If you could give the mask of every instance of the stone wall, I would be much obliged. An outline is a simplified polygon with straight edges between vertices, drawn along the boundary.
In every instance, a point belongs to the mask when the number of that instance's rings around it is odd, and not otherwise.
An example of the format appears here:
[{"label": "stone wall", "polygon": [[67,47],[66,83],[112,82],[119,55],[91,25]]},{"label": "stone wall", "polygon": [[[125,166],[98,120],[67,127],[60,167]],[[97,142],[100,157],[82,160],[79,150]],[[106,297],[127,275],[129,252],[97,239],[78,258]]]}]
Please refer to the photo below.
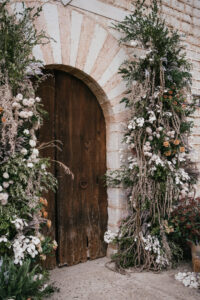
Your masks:
[{"label": "stone wall", "polygon": [[[34,55],[43,61],[45,65],[64,70],[73,74],[83,80],[91,89],[96,96],[103,110],[106,122],[107,134],[107,169],[112,170],[120,167],[120,156],[119,149],[122,148],[121,141],[123,134],[123,127],[128,113],[123,104],[118,104],[126,89],[125,85],[117,72],[121,63],[134,52],[140,53],[141,50],[133,48],[127,45],[118,45],[119,33],[114,30],[110,27],[113,22],[122,20],[133,8],[131,0],[73,0],[66,6],[62,5],[61,0],[25,0],[26,6],[32,6],[43,5],[43,10],[41,16],[35,25],[39,29],[43,29],[58,42],[51,41],[49,45],[34,48]],[[183,40],[187,48],[187,56],[193,65],[193,79],[192,92],[200,96],[200,0],[162,0],[162,13],[168,25],[187,35]],[[125,191],[119,188],[108,188],[108,228],[114,231],[118,228],[121,219],[126,213],[127,208]],[[190,142],[194,148],[193,156],[200,168],[200,111],[198,108],[194,116],[195,127],[193,132],[194,140]],[[22,9],[21,1],[13,0],[13,4],[18,10]],[[109,254],[113,249],[109,248]],[[200,192],[200,184],[198,188]]]}]

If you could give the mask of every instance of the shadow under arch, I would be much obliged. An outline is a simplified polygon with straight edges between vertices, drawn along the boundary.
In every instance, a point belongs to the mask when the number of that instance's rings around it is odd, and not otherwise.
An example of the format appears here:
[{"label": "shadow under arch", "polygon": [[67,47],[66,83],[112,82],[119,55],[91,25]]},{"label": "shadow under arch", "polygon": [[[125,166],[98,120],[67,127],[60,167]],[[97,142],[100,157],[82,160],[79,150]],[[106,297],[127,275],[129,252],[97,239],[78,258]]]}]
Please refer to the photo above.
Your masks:
[{"label": "shadow under arch", "polygon": [[79,79],[85,83],[93,93],[97,99],[99,104],[101,108],[102,109],[106,124],[107,126],[107,119],[112,109],[111,105],[106,94],[102,88],[97,82],[97,81],[87,74],[81,70],[71,66],[59,64],[52,64],[48,65],[45,65],[45,70],[57,70],[66,72],[70,74]]}]

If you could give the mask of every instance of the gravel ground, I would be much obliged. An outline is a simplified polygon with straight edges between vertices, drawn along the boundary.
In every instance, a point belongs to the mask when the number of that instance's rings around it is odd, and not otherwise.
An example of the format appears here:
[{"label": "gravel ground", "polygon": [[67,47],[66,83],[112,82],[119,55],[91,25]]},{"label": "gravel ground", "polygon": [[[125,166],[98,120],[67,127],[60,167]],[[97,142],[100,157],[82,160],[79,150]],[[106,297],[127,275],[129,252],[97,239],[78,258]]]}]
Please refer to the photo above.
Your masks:
[{"label": "gravel ground", "polygon": [[57,268],[51,271],[51,279],[60,290],[61,291],[49,299],[54,300],[72,300],[74,299],[85,300],[161,300],[165,299],[168,300],[176,299],[183,300],[200,300],[200,291],[185,287],[179,282],[174,279],[175,274],[180,271],[190,271],[190,266],[186,265],[182,265],[178,269],[156,274],[151,272],[133,273],[127,275],[123,275],[110,271],[105,267],[105,263],[110,260],[104,258],[95,260],[70,267]]}]

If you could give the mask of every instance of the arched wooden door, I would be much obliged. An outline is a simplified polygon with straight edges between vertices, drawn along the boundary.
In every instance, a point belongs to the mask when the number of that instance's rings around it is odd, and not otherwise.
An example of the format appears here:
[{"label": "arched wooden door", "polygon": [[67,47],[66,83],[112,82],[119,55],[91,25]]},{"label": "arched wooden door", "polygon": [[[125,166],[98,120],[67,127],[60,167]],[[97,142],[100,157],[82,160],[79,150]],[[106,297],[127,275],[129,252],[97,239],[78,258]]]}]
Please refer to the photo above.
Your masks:
[{"label": "arched wooden door", "polygon": [[43,150],[43,154],[63,163],[69,166],[74,175],[74,180],[69,176],[65,175],[63,169],[56,164],[52,165],[52,170],[58,180],[58,190],[56,194],[49,194],[49,217],[52,221],[52,225],[51,233],[52,237],[57,239],[58,243],[57,258],[53,257],[47,261],[50,268],[56,265],[71,265],[86,261],[88,258],[93,259],[106,255],[106,246],[103,240],[103,236],[107,226],[107,203],[106,190],[103,183],[102,178],[106,171],[106,130],[104,117],[100,106],[95,96],[83,82],[71,75],[65,72],[56,70],[52,72],[53,76],[48,77],[40,86],[38,92],[43,101],[45,110],[49,111],[49,119],[45,121],[43,126],[40,131],[40,142],[47,142],[53,140],[59,140],[63,143],[62,152],[55,148],[51,148]]}]

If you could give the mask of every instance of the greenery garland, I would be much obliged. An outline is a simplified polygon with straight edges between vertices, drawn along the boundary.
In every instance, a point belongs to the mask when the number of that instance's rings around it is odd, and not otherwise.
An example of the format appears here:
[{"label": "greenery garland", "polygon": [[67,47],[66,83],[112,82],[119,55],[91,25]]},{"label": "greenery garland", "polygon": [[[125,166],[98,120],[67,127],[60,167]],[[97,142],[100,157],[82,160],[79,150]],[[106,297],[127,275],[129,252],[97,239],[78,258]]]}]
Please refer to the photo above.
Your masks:
[{"label": "greenery garland", "polygon": [[171,267],[173,260],[181,251],[180,247],[167,235],[173,230],[169,223],[173,209],[178,205],[180,199],[195,193],[194,188],[198,175],[195,165],[191,160],[189,154],[191,149],[188,143],[188,137],[191,131],[192,122],[187,119],[194,112],[195,103],[191,95],[191,82],[190,65],[187,60],[178,32],[170,29],[166,26],[165,22],[160,16],[160,6],[157,0],[153,0],[151,5],[147,8],[144,1],[137,0],[135,12],[114,27],[123,34],[121,42],[129,43],[133,46],[139,48],[143,54],[139,56],[133,55],[131,59],[124,63],[119,72],[127,83],[129,90],[126,97],[121,100],[130,110],[131,114],[124,137],[124,141],[128,146],[130,153],[128,158],[123,159],[124,163],[120,169],[107,174],[107,183],[112,186],[121,185],[129,189],[129,216],[123,220],[118,235],[106,231],[105,241],[117,243],[118,253],[112,257],[118,269],[130,266],[142,269],[155,270]]}]

